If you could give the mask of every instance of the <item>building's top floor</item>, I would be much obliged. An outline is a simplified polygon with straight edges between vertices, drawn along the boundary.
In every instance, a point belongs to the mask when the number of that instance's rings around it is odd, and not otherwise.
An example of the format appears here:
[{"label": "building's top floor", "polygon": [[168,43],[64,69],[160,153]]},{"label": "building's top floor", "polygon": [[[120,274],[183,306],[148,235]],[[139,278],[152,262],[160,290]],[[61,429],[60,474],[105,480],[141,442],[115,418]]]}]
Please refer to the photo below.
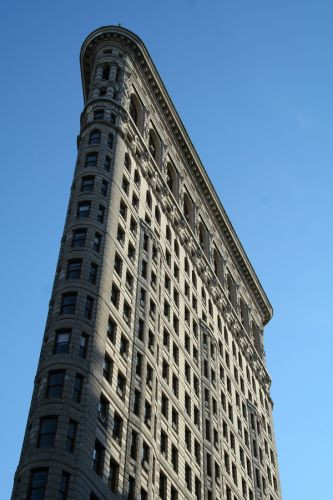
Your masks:
[{"label": "building's top floor", "polygon": [[[233,267],[236,272],[236,281],[243,282],[258,307],[264,325],[272,318],[272,307],[223,207],[177,112],[167,92],[155,66],[142,41],[133,33],[121,27],[115,26],[110,26],[97,29],[86,38],[81,50],[81,67],[84,97],[86,103],[91,97],[90,87],[92,80],[92,73],[96,71],[96,54],[100,65],[101,72],[108,55],[106,45],[111,42],[122,48],[115,56],[119,61],[119,67],[125,64],[121,61],[126,59],[126,69],[128,79],[134,70],[140,77],[146,88],[160,122],[161,127],[149,137],[149,150],[154,153],[157,165],[164,155],[169,163],[174,151],[173,159],[181,176],[189,176],[192,181],[190,184],[197,195],[196,204],[200,195],[201,214],[207,214],[207,220],[195,219],[195,211],[191,211],[189,199],[189,212],[188,216],[192,225],[197,227],[197,233],[202,236],[202,247],[206,247],[207,254],[215,249],[209,249],[209,231],[218,231],[219,238],[214,238],[218,243],[223,257],[231,258]],[[133,84],[131,89],[127,88],[130,114],[136,118],[138,132],[143,135],[145,126],[145,118],[151,114],[151,110],[144,109],[144,105],[136,95],[132,95]],[[182,205],[186,204],[186,197],[188,193],[183,194]],[[210,219],[213,223],[212,227],[206,225]]]}]

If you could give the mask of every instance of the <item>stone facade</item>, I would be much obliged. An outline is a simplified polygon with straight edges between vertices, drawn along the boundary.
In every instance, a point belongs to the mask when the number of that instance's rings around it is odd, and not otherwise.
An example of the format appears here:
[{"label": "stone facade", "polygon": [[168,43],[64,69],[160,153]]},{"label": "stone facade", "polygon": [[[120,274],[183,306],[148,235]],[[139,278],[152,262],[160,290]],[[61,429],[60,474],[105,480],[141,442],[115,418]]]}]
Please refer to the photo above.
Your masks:
[{"label": "stone facade", "polygon": [[110,499],[114,498],[153,499],[256,499],[277,500],[281,498],[273,431],[269,376],[266,370],[262,330],[272,316],[272,308],[214,190],[143,43],[132,33],[120,27],[109,26],[96,30],[85,41],[80,53],[85,106],[82,112],[77,161],[42,348],[20,461],[15,477],[12,499]]}]

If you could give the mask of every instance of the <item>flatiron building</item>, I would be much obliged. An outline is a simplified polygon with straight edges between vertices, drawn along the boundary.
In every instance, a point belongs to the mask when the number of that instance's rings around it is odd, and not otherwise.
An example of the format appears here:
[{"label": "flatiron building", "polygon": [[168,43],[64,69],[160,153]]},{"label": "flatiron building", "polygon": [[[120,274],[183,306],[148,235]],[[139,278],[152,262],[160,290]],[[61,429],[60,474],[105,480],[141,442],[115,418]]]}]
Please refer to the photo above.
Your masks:
[{"label": "flatiron building", "polygon": [[116,25],[96,29],[85,41],[80,55],[84,100],[77,143],[78,153],[54,283],[20,461],[15,476],[12,498],[34,500],[170,499],[279,500],[281,496],[272,419],[271,381],[266,369],[263,339],[264,328],[273,315],[271,305],[250,263],[153,63],[142,41],[132,32]]}]

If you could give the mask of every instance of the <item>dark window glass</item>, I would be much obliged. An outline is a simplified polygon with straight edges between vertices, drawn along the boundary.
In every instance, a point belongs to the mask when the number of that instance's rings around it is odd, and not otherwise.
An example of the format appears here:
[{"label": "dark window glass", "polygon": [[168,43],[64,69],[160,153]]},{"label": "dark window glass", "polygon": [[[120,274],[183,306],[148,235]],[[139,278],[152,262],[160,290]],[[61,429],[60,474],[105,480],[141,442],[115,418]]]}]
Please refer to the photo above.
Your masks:
[{"label": "dark window glass", "polygon": [[101,189],[101,193],[103,196],[107,196],[108,188],[108,182],[104,180],[102,180]]},{"label": "dark window glass", "polygon": [[86,238],[87,234],[87,230],[85,229],[78,229],[73,231],[72,244],[72,248],[77,248],[84,247],[85,245]]},{"label": "dark window glass", "polygon": [[81,185],[81,192],[93,192],[94,188],[94,181],[95,177],[91,176],[86,176],[82,178]]},{"label": "dark window glass", "polygon": [[58,495],[57,500],[66,500],[67,498],[68,491],[70,478],[70,474],[64,471],[63,470],[60,482]]},{"label": "dark window glass", "polygon": [[101,443],[97,440],[95,442],[95,447],[93,453],[93,460],[92,467],[95,472],[99,475],[102,476],[103,474],[104,460],[104,454],[105,450]]},{"label": "dark window glass", "polygon": [[92,297],[88,296],[87,295],[86,300],[84,312],[84,317],[89,320],[91,320],[93,312],[94,299]]},{"label": "dark window glass", "polygon": [[95,167],[97,166],[98,154],[97,152],[91,152],[86,155],[85,166],[86,167]]},{"label": "dark window glass", "polygon": [[44,417],[40,419],[40,423],[38,441],[37,446],[38,448],[53,447],[55,442],[55,438],[57,427],[58,417],[52,416],[47,416],[49,417]]},{"label": "dark window glass", "polygon": [[77,430],[77,422],[70,420],[69,422],[67,434],[66,443],[66,451],[70,452],[74,452],[76,434]]},{"label": "dark window glass", "polygon": [[104,169],[107,171],[111,170],[110,169],[111,163],[111,158],[108,156],[105,157],[104,165]]},{"label": "dark window glass", "polygon": [[94,238],[93,244],[93,248],[96,252],[100,252],[101,245],[102,235],[96,232]]},{"label": "dark window glass", "polygon": [[64,353],[68,353],[69,349],[70,341],[71,331],[72,330],[68,329],[57,330],[56,334],[54,350],[54,354]]},{"label": "dark window glass", "polygon": [[101,205],[100,204],[98,210],[97,214],[97,218],[98,222],[103,223],[105,214],[105,207]]},{"label": "dark window glass", "polygon": [[60,312],[61,315],[66,314],[75,314],[76,303],[77,299],[77,293],[75,292],[70,292],[62,295],[62,299],[61,303]]},{"label": "dark window glass", "polygon": [[104,117],[104,110],[102,109],[96,109],[94,112],[94,120],[101,119],[105,118]]},{"label": "dark window glass", "polygon": [[74,381],[73,400],[76,401],[78,403],[80,403],[81,399],[83,382],[83,376],[79,374],[76,374],[75,383]]},{"label": "dark window glass", "polygon": [[31,471],[31,476],[29,489],[29,493],[28,500],[43,500],[45,496],[46,484],[47,484],[48,468],[44,468],[42,469],[36,469]]},{"label": "dark window glass", "polygon": [[89,275],[89,280],[92,284],[96,284],[98,269],[98,265],[94,263],[91,263]]},{"label": "dark window glass", "polygon": [[88,335],[84,333],[82,333],[80,337],[79,354],[80,357],[85,358],[86,358],[87,353],[88,341]]},{"label": "dark window glass", "polygon": [[118,486],[119,470],[119,466],[117,462],[116,462],[111,458],[110,462],[109,479],[109,487],[113,492],[117,492]]},{"label": "dark window glass", "polygon": [[101,132],[98,130],[94,130],[90,133],[89,140],[89,144],[100,144],[101,136]]},{"label": "dark window glass", "polygon": [[78,279],[80,278],[82,262],[82,259],[74,259],[69,261],[68,260],[66,279]]},{"label": "dark window glass", "polygon": [[58,398],[62,397],[64,383],[65,377],[65,370],[57,370],[49,373],[48,377],[47,388],[46,396],[47,398],[52,397]]},{"label": "dark window glass", "polygon": [[81,201],[83,202],[79,202],[77,208],[77,218],[88,218],[90,214],[91,202],[89,201]]},{"label": "dark window glass", "polygon": [[114,140],[114,136],[111,134],[109,134],[108,137],[108,142],[107,144],[109,149],[112,149],[113,148]]}]

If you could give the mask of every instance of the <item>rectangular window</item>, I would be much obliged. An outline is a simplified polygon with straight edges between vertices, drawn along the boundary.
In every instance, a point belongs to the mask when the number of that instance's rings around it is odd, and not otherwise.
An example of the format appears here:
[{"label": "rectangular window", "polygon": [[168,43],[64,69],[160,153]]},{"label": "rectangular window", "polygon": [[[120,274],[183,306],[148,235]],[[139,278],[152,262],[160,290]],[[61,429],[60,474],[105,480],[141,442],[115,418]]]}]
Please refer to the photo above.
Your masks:
[{"label": "rectangular window", "polygon": [[160,470],[159,485],[159,497],[163,499],[161,500],[166,500],[167,498],[167,478],[165,474],[161,471]]},{"label": "rectangular window", "polygon": [[93,250],[97,251],[95,252],[100,252],[101,247],[102,235],[96,232],[94,237],[93,246]]},{"label": "rectangular window", "polygon": [[77,373],[75,379],[73,393],[73,400],[77,402],[78,403],[80,403],[81,399],[83,383],[83,376]]},{"label": "rectangular window", "polygon": [[115,412],[113,421],[112,436],[119,444],[121,442],[122,434],[122,430],[123,422],[121,417]]},{"label": "rectangular window", "polygon": [[94,188],[94,183],[95,177],[93,176],[86,176],[81,178],[81,186],[80,191],[83,192],[93,192]]},{"label": "rectangular window", "polygon": [[109,403],[107,399],[104,395],[101,394],[98,407],[98,417],[101,423],[106,427],[107,425],[109,410]]},{"label": "rectangular window", "polygon": [[118,489],[119,473],[119,465],[115,460],[111,458],[110,461],[110,466],[108,483],[110,490],[116,493]]},{"label": "rectangular window", "polygon": [[95,472],[100,476],[104,475],[103,474],[104,462],[104,458],[105,450],[102,444],[97,440],[95,442],[95,447],[93,451],[93,458],[92,467]]},{"label": "rectangular window", "polygon": [[58,420],[58,416],[48,416],[40,419],[40,423],[39,430],[37,446],[39,448],[54,447]]},{"label": "rectangular window", "polygon": [[107,181],[103,179],[101,185],[101,192],[102,196],[105,196],[106,198],[108,191],[108,183]]},{"label": "rectangular window", "polygon": [[105,207],[103,205],[99,205],[98,211],[97,214],[97,221],[101,223],[105,222],[104,221],[105,211]]},{"label": "rectangular window", "polygon": [[86,155],[85,166],[86,167],[96,167],[97,165],[98,157],[98,153],[96,152],[91,152]]},{"label": "rectangular window", "polygon": [[80,278],[82,262],[82,259],[73,259],[68,261],[66,279],[78,279]]},{"label": "rectangular window", "polygon": [[62,296],[60,309],[60,313],[61,315],[68,314],[75,314],[76,303],[77,299],[77,292],[70,292],[62,294]]},{"label": "rectangular window", "polygon": [[29,500],[43,500],[45,495],[47,482],[48,472],[48,468],[43,468],[41,469],[34,469],[31,471],[31,475],[29,488],[29,492],[28,496]]},{"label": "rectangular window", "polygon": [[103,367],[103,376],[110,384],[112,381],[113,361],[112,360],[108,354],[105,354],[104,362]]},{"label": "rectangular window", "polygon": [[86,239],[87,233],[87,229],[77,229],[72,232],[72,245],[71,243],[72,248],[81,248],[85,246]]},{"label": "rectangular window", "polygon": [[69,420],[66,442],[66,451],[70,452],[74,452],[75,443],[77,428],[77,424],[78,423],[73,420]]},{"label": "rectangular window", "polygon": [[65,370],[55,370],[57,371],[53,371],[49,372],[47,384],[46,398],[61,398],[62,396],[64,384],[65,376]]},{"label": "rectangular window", "polygon": [[87,296],[86,299],[84,313],[84,317],[89,320],[93,319],[92,318],[94,302],[94,300],[91,296]]},{"label": "rectangular window", "polygon": [[83,202],[79,202],[77,206],[77,210],[76,217],[79,218],[88,218],[90,214],[91,204],[91,202],[89,201],[81,201]]},{"label": "rectangular window", "polygon": [[92,262],[91,262],[89,274],[89,282],[93,284],[96,284],[98,271],[98,265]]},{"label": "rectangular window", "polygon": [[107,331],[107,336],[110,341],[114,344],[116,343],[117,329],[117,325],[115,321],[113,319],[109,318],[108,322]]},{"label": "rectangular window", "polygon": [[63,329],[61,330],[57,330],[56,335],[54,349],[53,353],[55,354],[68,353],[69,351],[70,342],[71,334],[71,329]]},{"label": "rectangular window", "polygon": [[111,158],[109,156],[105,156],[104,167],[104,168],[106,171],[110,171],[111,162]]},{"label": "rectangular window", "polygon": [[60,479],[59,489],[58,493],[57,500],[66,500],[67,498],[69,486],[70,478],[70,474],[65,471],[62,471],[61,480]]}]

